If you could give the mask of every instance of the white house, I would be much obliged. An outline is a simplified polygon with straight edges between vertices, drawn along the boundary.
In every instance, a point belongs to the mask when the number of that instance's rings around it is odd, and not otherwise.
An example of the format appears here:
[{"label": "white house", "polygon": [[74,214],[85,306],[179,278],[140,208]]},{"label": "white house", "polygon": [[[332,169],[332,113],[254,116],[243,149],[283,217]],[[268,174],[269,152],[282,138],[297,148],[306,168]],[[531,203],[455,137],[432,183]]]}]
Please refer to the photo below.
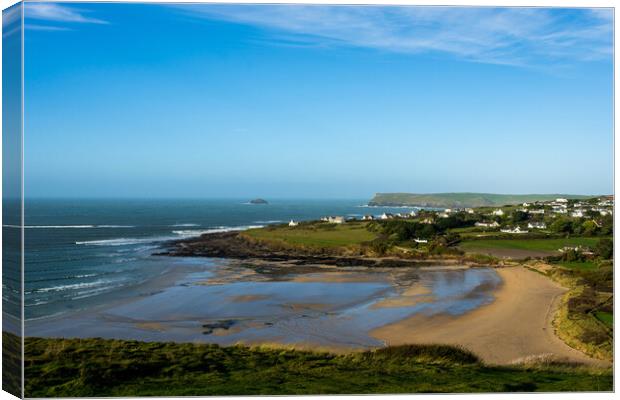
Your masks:
[{"label": "white house", "polygon": [[466,208],[465,211],[470,214],[474,214],[474,212],[475,212],[473,208]]},{"label": "white house", "polygon": [[434,222],[434,220],[432,218],[428,217],[424,219],[420,222],[422,223],[425,224],[433,224]]},{"label": "white house", "polygon": [[417,213],[416,212],[412,210],[409,214],[410,218],[411,216],[412,218],[417,216]]},{"label": "white house", "polygon": [[523,230],[519,227],[517,225],[517,227],[513,229],[507,228],[509,229],[501,229],[500,232],[506,233],[517,234],[521,234],[528,233],[528,231],[527,230]]},{"label": "white house", "polygon": [[521,204],[523,205],[521,206],[525,207],[529,207],[530,205],[530,203],[525,202]]},{"label": "white house", "polygon": [[495,228],[500,226],[500,224],[498,222],[494,221],[492,222],[477,222],[476,221],[475,226],[480,227],[484,227]]},{"label": "white house", "polygon": [[563,253],[572,250],[577,252],[581,252],[583,254],[593,254],[590,250],[589,248],[579,245],[577,246],[566,246],[558,249],[559,252]]},{"label": "white house", "polygon": [[567,214],[567,212],[566,208],[560,207],[555,207],[554,205],[553,210],[553,212],[559,214]]},{"label": "white house", "polygon": [[438,216],[438,217],[443,218],[448,218],[449,216],[449,214],[445,212],[441,212],[443,213],[439,213]]},{"label": "white house", "polygon": [[394,218],[393,214],[389,213],[383,213],[380,217],[380,219],[385,220],[392,219]]},{"label": "white house", "polygon": [[564,198],[557,198],[555,201],[555,202],[560,203],[568,203],[568,200]]},{"label": "white house", "polygon": [[546,229],[546,224],[543,222],[529,222],[528,224],[528,228],[533,229]]},{"label": "white house", "polygon": [[291,227],[299,226],[298,225],[299,223],[293,220],[290,220],[289,224],[287,224]]},{"label": "white house", "polygon": [[504,211],[500,209],[496,209],[498,210],[494,210],[492,214],[498,216],[502,216],[504,215]]},{"label": "white house", "polygon": [[345,218],[341,216],[338,216],[334,217],[329,217],[328,220],[329,223],[341,224],[345,222]]},{"label": "white house", "polygon": [[362,220],[368,221],[369,220],[374,220],[374,217],[371,215],[364,215],[362,218]]},{"label": "white house", "polygon": [[544,214],[545,212],[545,210],[543,209],[532,209],[527,211],[529,212],[527,213],[534,214]]},{"label": "white house", "polygon": [[571,214],[572,217],[581,218],[583,218],[585,215],[585,211],[580,209],[575,209]]}]

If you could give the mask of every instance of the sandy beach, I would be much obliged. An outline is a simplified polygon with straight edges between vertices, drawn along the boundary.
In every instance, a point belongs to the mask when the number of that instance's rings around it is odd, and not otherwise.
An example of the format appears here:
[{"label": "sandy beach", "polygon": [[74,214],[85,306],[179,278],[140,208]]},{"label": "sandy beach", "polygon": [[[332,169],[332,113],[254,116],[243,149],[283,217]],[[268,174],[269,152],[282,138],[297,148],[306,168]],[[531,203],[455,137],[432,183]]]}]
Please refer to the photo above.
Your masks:
[{"label": "sandy beach", "polygon": [[605,362],[593,359],[568,346],[555,335],[551,324],[561,296],[567,290],[546,277],[521,267],[507,267],[496,270],[504,282],[495,293],[495,299],[492,303],[458,317],[443,314],[431,316],[420,314],[374,330],[370,334],[390,345],[413,343],[438,343],[460,345],[474,352],[489,364],[507,364],[524,357],[551,353],[557,357],[589,364],[605,364]]}]

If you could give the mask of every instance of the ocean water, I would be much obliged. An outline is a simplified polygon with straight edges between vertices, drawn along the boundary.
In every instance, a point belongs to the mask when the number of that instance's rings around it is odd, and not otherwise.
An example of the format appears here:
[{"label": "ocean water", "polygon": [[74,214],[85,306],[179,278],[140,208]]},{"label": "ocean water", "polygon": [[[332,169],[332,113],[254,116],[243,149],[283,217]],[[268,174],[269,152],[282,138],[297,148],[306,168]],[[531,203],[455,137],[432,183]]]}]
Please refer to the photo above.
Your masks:
[{"label": "ocean water", "polygon": [[[271,200],[269,205],[250,205],[246,199],[166,200],[83,200],[36,199],[27,201],[25,207],[25,320],[37,320],[57,316],[107,304],[129,296],[130,289],[174,271],[192,271],[192,267],[204,264],[205,260],[152,256],[166,241],[195,236],[208,232],[247,229],[294,220],[311,220],[326,215],[342,215],[350,217],[359,217],[364,214],[380,214],[384,212],[401,212],[406,210],[391,208],[364,208],[365,200]],[[9,224],[4,226],[5,231],[16,229]]]}]

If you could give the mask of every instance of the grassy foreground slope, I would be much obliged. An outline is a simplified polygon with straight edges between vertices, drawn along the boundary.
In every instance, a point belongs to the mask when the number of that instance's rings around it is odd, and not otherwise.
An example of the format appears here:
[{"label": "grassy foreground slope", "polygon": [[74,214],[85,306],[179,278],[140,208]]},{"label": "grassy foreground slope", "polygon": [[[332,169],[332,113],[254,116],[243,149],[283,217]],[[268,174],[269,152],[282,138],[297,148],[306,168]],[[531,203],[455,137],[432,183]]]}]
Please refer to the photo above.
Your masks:
[{"label": "grassy foreground slope", "polygon": [[545,201],[550,201],[559,198],[582,199],[591,198],[592,196],[573,195],[563,194],[526,194],[520,195],[477,193],[443,193],[425,194],[403,193],[377,193],[368,204],[372,206],[418,206],[455,208],[462,207],[479,207],[498,206],[519,204],[524,202]]},{"label": "grassy foreground slope", "polygon": [[455,347],[435,345],[401,346],[344,355],[259,347],[203,345],[92,339],[49,339],[27,338],[26,342],[25,367],[27,397],[145,396],[215,395],[302,394],[451,392],[556,391],[612,391],[612,375],[610,370],[589,370],[581,367],[553,366],[540,367],[530,366],[492,367],[482,365],[472,353]]}]

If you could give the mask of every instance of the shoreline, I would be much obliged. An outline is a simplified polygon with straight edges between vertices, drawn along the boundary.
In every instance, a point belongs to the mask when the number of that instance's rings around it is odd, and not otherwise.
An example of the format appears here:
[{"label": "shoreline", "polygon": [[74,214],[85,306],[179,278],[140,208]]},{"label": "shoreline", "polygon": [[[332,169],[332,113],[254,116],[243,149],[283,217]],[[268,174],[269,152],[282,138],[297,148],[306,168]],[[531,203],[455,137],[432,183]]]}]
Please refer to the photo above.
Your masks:
[{"label": "shoreline", "polygon": [[552,322],[558,307],[561,296],[569,290],[543,276],[520,266],[495,268],[503,282],[495,293],[495,301],[458,317],[441,314],[431,316],[418,314],[397,322],[376,329],[370,332],[371,336],[383,341],[387,345],[414,344],[432,344],[437,343],[462,346],[478,355],[485,363],[503,365],[510,364],[529,357],[546,357],[552,354],[555,359],[598,366],[609,366],[610,362],[592,358],[569,346],[556,335]]},{"label": "shoreline", "polygon": [[[368,331],[368,336],[381,341],[387,346],[405,344],[445,344],[462,346],[478,355],[485,363],[506,365],[521,358],[552,353],[559,359],[592,365],[609,365],[607,361],[594,359],[568,346],[555,333],[552,323],[561,297],[567,290],[548,278],[519,266],[493,268],[503,282],[494,292],[494,299],[491,303],[457,316],[442,314],[430,316],[419,313]],[[281,248],[276,251],[240,237],[238,232],[210,233],[201,237],[170,242],[152,256],[211,258],[225,259],[227,264],[249,268],[259,275],[272,273],[274,269],[289,269],[300,275],[299,283],[311,278],[303,278],[305,267],[346,271],[376,271],[392,269],[408,270],[420,268],[432,270],[438,267],[465,269],[491,266],[453,257],[442,256],[423,259],[413,259],[390,257],[374,257],[361,255],[323,254]],[[164,275],[146,285],[153,291],[169,288],[175,281],[190,272],[176,270]],[[282,343],[282,347],[308,348],[308,343],[290,344]],[[338,353],[351,351],[351,349],[341,349],[336,346],[321,346]],[[399,306],[399,302],[387,301],[384,306]],[[115,304],[131,302],[131,298],[125,298]],[[110,308],[114,305],[107,304],[99,309]],[[249,340],[246,344],[259,344]],[[33,326],[40,325],[32,320]],[[80,313],[90,313],[92,309]]]},{"label": "shoreline", "polygon": [[398,268],[425,267],[450,264],[456,264],[471,267],[489,267],[490,262],[480,263],[469,259],[465,256],[450,256],[444,255],[420,257],[382,256],[368,255],[353,251],[344,252],[333,249],[314,249],[276,246],[247,239],[239,232],[206,233],[198,237],[173,241],[166,244],[153,256],[212,258],[222,258],[230,260],[247,262],[248,264],[273,263],[288,266],[311,266],[322,265],[338,267]]}]

